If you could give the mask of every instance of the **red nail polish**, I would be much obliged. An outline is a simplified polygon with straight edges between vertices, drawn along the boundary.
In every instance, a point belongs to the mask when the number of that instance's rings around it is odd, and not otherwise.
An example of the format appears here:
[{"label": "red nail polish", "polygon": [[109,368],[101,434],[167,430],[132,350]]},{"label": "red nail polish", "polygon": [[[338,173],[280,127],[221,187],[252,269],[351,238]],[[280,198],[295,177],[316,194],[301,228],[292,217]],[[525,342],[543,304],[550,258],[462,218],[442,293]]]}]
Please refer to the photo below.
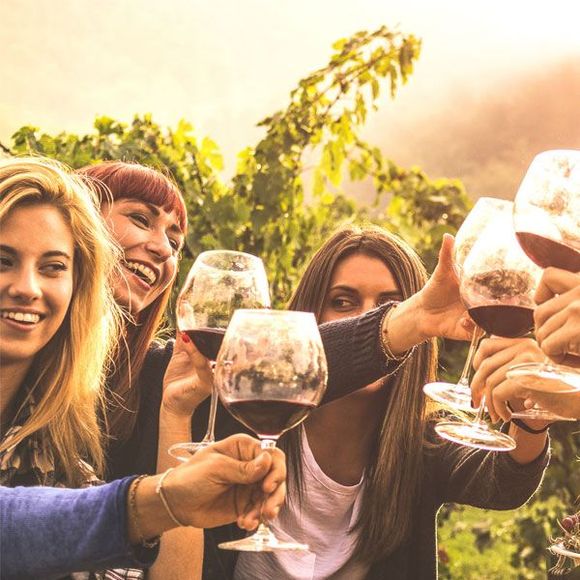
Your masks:
[{"label": "red nail polish", "polygon": [[191,341],[190,337],[184,332],[181,332],[181,337],[183,341],[183,342],[188,343],[192,342]]}]

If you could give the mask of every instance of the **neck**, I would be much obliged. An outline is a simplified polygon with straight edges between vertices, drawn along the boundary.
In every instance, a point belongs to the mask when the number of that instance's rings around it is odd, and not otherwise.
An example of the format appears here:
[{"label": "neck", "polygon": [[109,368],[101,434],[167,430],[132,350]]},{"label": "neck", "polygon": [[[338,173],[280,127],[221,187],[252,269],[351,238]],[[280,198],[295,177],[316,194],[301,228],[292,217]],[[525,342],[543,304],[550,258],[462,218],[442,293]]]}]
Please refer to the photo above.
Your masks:
[{"label": "neck", "polygon": [[2,384],[0,400],[0,424],[3,433],[7,425],[11,424],[15,410],[13,406],[16,396],[22,385],[25,377],[30,368],[32,361],[19,361],[13,363],[2,361]]}]

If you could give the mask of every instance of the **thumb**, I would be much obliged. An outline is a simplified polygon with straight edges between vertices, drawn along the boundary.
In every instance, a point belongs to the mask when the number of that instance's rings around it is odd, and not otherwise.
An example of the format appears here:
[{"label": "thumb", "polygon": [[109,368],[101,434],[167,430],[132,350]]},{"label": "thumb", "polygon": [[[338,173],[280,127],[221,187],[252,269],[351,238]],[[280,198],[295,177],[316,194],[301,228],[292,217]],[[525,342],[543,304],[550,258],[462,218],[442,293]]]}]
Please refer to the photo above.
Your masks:
[{"label": "thumb", "polygon": [[225,467],[222,473],[222,478],[225,483],[232,484],[251,484],[261,480],[268,472],[271,466],[272,460],[270,454],[263,452],[251,461],[241,461],[230,458]]}]

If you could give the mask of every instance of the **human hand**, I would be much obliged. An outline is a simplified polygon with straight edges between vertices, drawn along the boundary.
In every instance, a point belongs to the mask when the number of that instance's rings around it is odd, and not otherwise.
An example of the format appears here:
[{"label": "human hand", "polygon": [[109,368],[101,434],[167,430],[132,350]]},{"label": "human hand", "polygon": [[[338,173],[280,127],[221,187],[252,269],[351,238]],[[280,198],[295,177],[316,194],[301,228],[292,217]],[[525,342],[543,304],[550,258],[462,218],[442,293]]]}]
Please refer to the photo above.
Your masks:
[{"label": "human hand", "polygon": [[175,343],[172,357],[165,373],[163,384],[163,390],[162,409],[173,415],[190,417],[198,406],[211,392],[213,384],[213,374],[208,361],[198,350],[195,345],[186,334],[178,332]]},{"label": "human hand", "polygon": [[453,251],[454,241],[453,236],[445,233],[440,250],[438,263],[432,275],[425,286],[409,301],[414,299],[417,319],[420,326],[420,331],[426,339],[434,337],[442,337],[460,340],[470,340],[474,326],[460,297],[459,288],[459,281],[453,263]]},{"label": "human hand", "polygon": [[[492,421],[497,422],[502,415],[495,409],[493,391],[507,380],[506,373],[512,365],[530,362],[541,362],[544,358],[542,351],[533,339],[525,338],[509,338],[493,337],[482,340],[474,357],[473,366],[476,371],[471,382],[472,398],[475,406],[479,406],[482,396],[485,395],[487,407]],[[516,397],[509,401],[514,409],[522,409],[523,401]]]},{"label": "human hand", "polygon": [[195,527],[214,527],[236,521],[241,528],[254,529],[259,523],[261,514],[267,518],[275,518],[284,501],[286,490],[285,482],[286,468],[284,453],[278,448],[262,450],[259,441],[247,435],[236,434],[199,451],[186,463],[178,467],[165,478],[164,487],[168,501],[179,520]]},{"label": "human hand", "polygon": [[523,401],[523,407],[527,409],[537,405],[542,409],[548,411],[565,418],[580,419],[580,391],[571,392],[568,384],[563,382],[551,380],[543,385],[541,377],[526,376],[520,378],[506,379],[492,391],[493,406],[499,416],[505,421],[509,421],[511,417],[511,412],[507,403],[514,400]]},{"label": "human hand", "polygon": [[570,272],[555,268],[547,268],[544,272],[534,298],[539,305],[535,310],[534,317],[536,332],[536,339],[546,356],[558,363],[576,367],[580,367],[580,274]]}]

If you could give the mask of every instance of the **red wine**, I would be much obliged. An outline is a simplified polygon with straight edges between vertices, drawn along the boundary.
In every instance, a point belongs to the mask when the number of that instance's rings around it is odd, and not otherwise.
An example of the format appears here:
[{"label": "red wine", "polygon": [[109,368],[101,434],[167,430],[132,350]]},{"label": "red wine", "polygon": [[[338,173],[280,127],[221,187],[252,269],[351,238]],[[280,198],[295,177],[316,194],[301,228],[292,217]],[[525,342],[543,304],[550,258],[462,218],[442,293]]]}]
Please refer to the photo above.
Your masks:
[{"label": "red wine", "polygon": [[510,305],[500,305],[487,305],[474,307],[468,309],[468,313],[478,326],[490,334],[510,338],[521,337],[534,328],[533,309],[526,307]]},{"label": "red wine", "polygon": [[580,251],[552,239],[528,232],[516,232],[516,235],[522,248],[529,258],[539,266],[543,268],[551,266],[574,272],[580,272]]},{"label": "red wine", "polygon": [[230,413],[242,423],[258,435],[265,438],[276,438],[285,431],[297,425],[317,405],[302,401],[249,399],[227,402],[226,406]]},{"label": "red wine", "polygon": [[205,328],[199,328],[191,330],[186,330],[184,331],[190,338],[201,353],[207,358],[212,361],[215,361],[222,344],[225,333],[225,329]]}]

